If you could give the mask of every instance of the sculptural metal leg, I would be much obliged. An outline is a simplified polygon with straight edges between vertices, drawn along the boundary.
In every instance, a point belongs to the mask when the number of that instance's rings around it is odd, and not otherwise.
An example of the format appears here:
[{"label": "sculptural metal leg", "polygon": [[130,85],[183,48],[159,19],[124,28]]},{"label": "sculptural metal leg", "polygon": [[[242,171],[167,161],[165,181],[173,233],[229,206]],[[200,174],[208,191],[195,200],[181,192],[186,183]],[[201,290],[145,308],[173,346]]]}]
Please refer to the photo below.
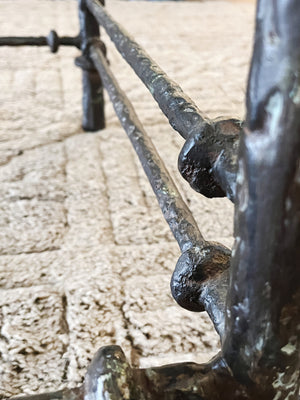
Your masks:
[{"label": "sculptural metal leg", "polygon": [[297,400],[299,385],[299,316],[300,294],[299,286],[300,234],[300,170],[299,165],[300,143],[300,83],[299,79],[300,63],[300,4],[297,0],[275,1],[271,4],[265,0],[260,0],[257,9],[257,25],[252,65],[249,78],[247,101],[248,112],[247,119],[240,141],[236,195],[235,228],[236,241],[233,253],[226,310],[225,336],[220,354],[208,364],[202,365],[187,363],[140,370],[130,368],[120,348],[114,346],[102,348],[98,353],[87,374],[85,387],[86,399],[122,398],[139,399],[202,399]]},{"label": "sculptural metal leg", "polygon": [[267,0],[260,0],[258,4],[254,52],[248,85],[246,126],[240,140],[239,163],[237,182],[237,195],[235,207],[235,243],[232,262],[231,281],[227,306],[226,337],[223,348],[225,357],[235,376],[243,382],[273,388],[276,394],[276,399],[297,398],[297,387],[299,387],[300,309],[300,173],[299,165],[300,145],[300,4],[298,0],[273,1],[271,6]]}]

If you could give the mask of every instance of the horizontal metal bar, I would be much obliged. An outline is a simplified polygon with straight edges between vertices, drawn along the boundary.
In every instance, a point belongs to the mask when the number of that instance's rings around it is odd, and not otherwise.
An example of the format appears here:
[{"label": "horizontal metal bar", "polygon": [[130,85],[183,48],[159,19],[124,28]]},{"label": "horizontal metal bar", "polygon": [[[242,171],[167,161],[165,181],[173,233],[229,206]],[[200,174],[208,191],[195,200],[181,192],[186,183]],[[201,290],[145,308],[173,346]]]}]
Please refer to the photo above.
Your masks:
[{"label": "horizontal metal bar", "polygon": [[[47,46],[48,44],[48,38],[43,36],[39,37],[0,37],[0,46],[27,46],[25,45],[34,46]],[[80,43],[77,44],[76,39],[78,38],[76,38],[64,36],[59,38],[59,43],[60,45],[69,46],[73,46],[80,47]]]},{"label": "horizontal metal bar", "polygon": [[38,46],[44,46],[48,45],[46,36],[34,37],[29,37],[31,36],[27,37],[0,37],[0,46],[23,46],[27,45]]},{"label": "horizontal metal bar", "polygon": [[80,49],[80,36],[72,37],[65,36],[59,37],[55,31],[51,30],[48,36],[33,37],[29,36],[27,37],[0,37],[0,46],[49,46],[52,52],[55,53],[58,49],[60,45],[67,46],[74,46]]},{"label": "horizontal metal bar", "polygon": [[[198,311],[207,310],[219,334],[223,336],[225,300],[228,280],[227,270],[229,266],[230,251],[223,246],[218,244],[206,242],[200,232],[191,212],[184,202],[173,181],[136,114],[133,107],[111,72],[99,45],[94,41],[90,48],[90,55],[113,104],[115,111],[135,150],[157,198],[164,217],[169,225],[172,232],[180,247],[182,254],[178,261],[171,285],[173,296],[183,307]],[[206,292],[206,299],[201,295]]]},{"label": "horizontal metal bar", "polygon": [[182,90],[179,85],[172,81],[166,74],[151,58],[139,44],[118,24],[113,19],[102,6],[100,0],[87,0],[86,4],[99,23],[106,31],[123,57],[133,69],[137,75],[147,87],[174,129],[179,132],[181,136],[187,139],[190,134],[194,132],[200,132],[201,128],[205,121],[205,118],[195,104]]}]

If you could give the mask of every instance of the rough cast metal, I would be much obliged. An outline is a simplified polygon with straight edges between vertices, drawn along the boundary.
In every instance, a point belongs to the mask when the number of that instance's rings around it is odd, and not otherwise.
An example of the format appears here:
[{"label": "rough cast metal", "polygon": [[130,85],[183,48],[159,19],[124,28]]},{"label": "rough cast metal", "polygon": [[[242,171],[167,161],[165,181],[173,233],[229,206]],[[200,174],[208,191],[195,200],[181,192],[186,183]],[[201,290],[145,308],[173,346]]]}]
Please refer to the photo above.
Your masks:
[{"label": "rough cast metal", "polygon": [[[82,387],[58,392],[31,396],[32,400],[61,399],[127,399],[204,400],[208,399],[293,400],[298,398],[299,385],[300,275],[300,168],[299,164],[300,144],[300,4],[298,0],[275,1],[260,0],[257,9],[255,42],[247,96],[247,118],[245,124],[235,120],[221,120],[211,121],[203,117],[193,102],[163,72],[144,51],[106,12],[98,0],[81,0],[79,4],[81,50],[84,54],[75,62],[83,68],[84,96],[84,127],[92,131],[101,120],[104,127],[103,112],[99,120],[92,100],[98,101],[98,109],[102,110],[102,81],[110,96],[116,111],[138,155],[155,192],[164,215],[182,251],[172,278],[171,287],[173,295],[180,305],[194,311],[207,310],[221,338],[222,350],[211,362],[203,365],[187,363],[144,369],[132,369],[119,346],[110,346],[100,349],[89,367]],[[149,89],[173,126],[187,140],[179,157],[179,168],[192,187],[210,197],[226,195],[235,202],[235,244],[230,262],[230,252],[221,245],[205,242],[192,216],[182,200],[131,105],[110,71],[105,58],[105,48],[99,37],[98,21],[105,28],[121,53]]]},{"label": "rough cast metal", "polygon": [[179,158],[179,169],[183,176],[191,185],[194,189],[208,197],[221,197],[226,196],[233,200],[235,191],[237,150],[239,134],[241,130],[242,122],[232,119],[211,121],[203,115],[195,104],[182,90],[179,85],[172,81],[165,73],[135,40],[118,24],[114,20],[104,8],[99,0],[86,0],[87,5],[99,23],[106,31],[120,53],[132,68],[148,89],[169,121],[171,126],[186,139],[186,143]]},{"label": "rough cast metal", "polygon": [[131,142],[139,158],[157,199],[163,214],[182,252],[172,278],[171,288],[174,297],[179,304],[192,311],[201,311],[206,310],[210,316],[218,333],[222,338],[224,331],[224,317],[225,301],[228,278],[228,271],[231,251],[221,244],[205,242],[190,211],[184,202],[157,151],[138,118],[128,98],[120,88],[116,80],[109,69],[108,65],[97,41],[95,40],[90,51],[91,57],[102,79],[104,86],[107,91],[114,106],[117,115]]},{"label": "rough cast metal", "polygon": [[[232,261],[226,307],[225,336],[222,341],[222,351],[209,365],[186,364],[143,370],[131,369],[118,347],[103,348],[97,355],[87,375],[85,390],[87,399],[104,398],[107,393],[111,398],[158,399],[298,399],[299,381],[299,338],[300,275],[298,266],[300,253],[300,176],[299,165],[300,143],[300,96],[299,81],[300,59],[300,30],[299,26],[300,4],[293,0],[281,4],[279,0],[272,6],[261,0],[257,9],[257,27],[252,65],[249,80],[247,99],[248,112],[245,126],[241,134],[238,159],[237,192],[232,197],[236,197],[235,228],[236,238]],[[200,293],[202,265],[194,259],[185,265],[183,274],[173,282],[172,292],[183,281],[192,299]],[[104,57],[96,56],[95,46],[92,46],[92,58],[101,75],[119,116],[126,123],[120,102],[121,95],[114,93],[116,86],[108,75]],[[120,35],[120,29],[116,28],[119,35],[111,38],[123,45],[129,41]],[[104,9],[96,6],[97,0],[87,0],[92,12]],[[107,30],[114,25],[106,14]],[[210,139],[213,144],[219,140],[216,136]],[[129,132],[132,121],[127,120]],[[99,370],[96,375],[93,367]],[[279,69],[280,60],[283,65]],[[238,122],[234,121],[238,129]]]}]

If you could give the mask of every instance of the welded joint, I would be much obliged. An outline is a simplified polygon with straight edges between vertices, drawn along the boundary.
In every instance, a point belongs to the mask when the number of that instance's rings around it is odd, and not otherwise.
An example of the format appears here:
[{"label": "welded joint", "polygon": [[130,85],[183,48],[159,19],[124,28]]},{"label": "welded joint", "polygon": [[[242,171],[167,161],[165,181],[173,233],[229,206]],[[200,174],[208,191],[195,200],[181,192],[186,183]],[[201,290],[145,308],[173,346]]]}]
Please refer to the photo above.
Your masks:
[{"label": "welded joint", "polygon": [[101,51],[104,56],[106,61],[109,65],[109,62],[107,58],[107,49],[105,43],[98,37],[92,37],[87,40],[86,49],[86,53],[89,59],[90,57],[90,47],[92,46],[96,46]]},{"label": "welded joint", "polygon": [[235,198],[237,167],[237,157],[239,140],[243,125],[241,121],[234,119],[218,120],[207,122],[203,125],[200,131],[190,135],[187,139],[180,153],[178,160],[178,168],[181,174],[194,190],[204,195],[209,198],[220,197],[227,197],[233,202]]},{"label": "welded joint", "polygon": [[222,340],[224,333],[226,293],[227,295],[229,270],[231,257],[231,251],[223,245],[213,242],[206,242],[203,246],[193,247],[182,253],[178,260],[170,282],[171,292],[173,297],[180,306],[190,311],[199,312],[206,311],[209,315],[214,325],[217,332]]},{"label": "welded joint", "polygon": [[200,248],[193,247],[182,253],[177,262],[171,281],[171,289],[173,297],[181,307],[191,311],[204,311],[205,309],[201,299],[201,294],[204,284],[208,282],[229,268],[230,262],[231,251],[223,245],[216,243],[208,243],[207,241],[206,245]]}]

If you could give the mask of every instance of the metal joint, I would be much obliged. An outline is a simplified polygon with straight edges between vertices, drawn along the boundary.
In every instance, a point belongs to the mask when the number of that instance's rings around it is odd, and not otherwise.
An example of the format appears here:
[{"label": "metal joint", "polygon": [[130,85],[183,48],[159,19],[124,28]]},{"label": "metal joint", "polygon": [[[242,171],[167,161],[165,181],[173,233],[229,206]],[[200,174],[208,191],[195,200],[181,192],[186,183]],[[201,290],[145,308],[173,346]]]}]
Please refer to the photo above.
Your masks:
[{"label": "metal joint", "polygon": [[208,122],[201,127],[201,130],[191,134],[187,139],[180,153],[178,160],[178,169],[185,180],[187,180],[192,188],[203,195],[210,198],[227,196],[232,201],[234,201],[236,189],[237,159],[238,148],[240,135],[243,128],[243,124],[240,120],[230,119],[228,120],[217,120]]}]

